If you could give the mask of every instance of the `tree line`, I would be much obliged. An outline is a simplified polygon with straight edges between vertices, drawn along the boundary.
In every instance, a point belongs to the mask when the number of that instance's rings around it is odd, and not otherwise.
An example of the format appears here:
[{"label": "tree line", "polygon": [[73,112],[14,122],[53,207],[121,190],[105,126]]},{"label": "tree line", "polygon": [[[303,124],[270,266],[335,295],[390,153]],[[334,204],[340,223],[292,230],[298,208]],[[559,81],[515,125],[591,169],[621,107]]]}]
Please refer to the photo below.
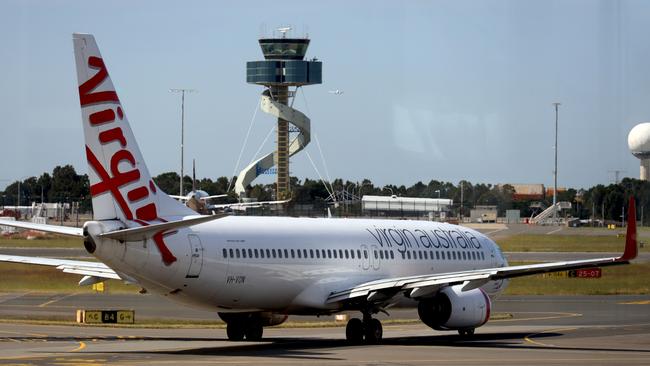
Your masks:
[{"label": "tree line", "polygon": [[[522,217],[528,217],[540,209],[531,206],[531,201],[515,201],[513,187],[508,185],[496,185],[463,181],[456,183],[432,180],[427,183],[419,181],[410,186],[400,185],[390,185],[376,186],[368,178],[359,182],[337,179],[326,185],[321,181],[307,178],[301,180],[291,176],[292,199],[287,206],[310,205],[316,208],[326,207],[332,201],[331,196],[332,191],[337,192],[337,196],[350,199],[358,198],[364,195],[390,195],[427,198],[450,198],[454,201],[453,214],[460,214],[462,197],[462,216],[469,216],[469,209],[479,205],[496,205],[500,216],[508,209],[520,209]],[[558,201],[567,201],[572,203],[571,216],[587,219],[592,218],[619,221],[627,205],[627,197],[632,196],[636,198],[638,210],[637,217],[646,224],[650,223],[650,182],[625,177],[619,184],[599,185],[586,189],[576,189],[572,188],[558,192]],[[51,173],[44,173],[37,177],[31,177],[11,183],[1,193],[3,206],[29,205],[33,202],[79,202],[80,211],[91,211],[88,175],[78,174],[71,165],[56,166]],[[212,195],[228,194],[223,203],[237,202],[237,196],[232,190],[235,178],[220,177],[215,180],[208,178],[197,179],[196,187]],[[180,185],[179,175],[175,172],[166,172],[153,178],[160,189],[170,194],[178,194]],[[274,184],[257,184],[248,187],[247,193],[249,197],[262,201],[274,200]],[[183,180],[184,193],[190,192],[193,186],[191,176],[185,176]],[[547,207],[552,204],[552,197],[546,197],[540,201]]]}]

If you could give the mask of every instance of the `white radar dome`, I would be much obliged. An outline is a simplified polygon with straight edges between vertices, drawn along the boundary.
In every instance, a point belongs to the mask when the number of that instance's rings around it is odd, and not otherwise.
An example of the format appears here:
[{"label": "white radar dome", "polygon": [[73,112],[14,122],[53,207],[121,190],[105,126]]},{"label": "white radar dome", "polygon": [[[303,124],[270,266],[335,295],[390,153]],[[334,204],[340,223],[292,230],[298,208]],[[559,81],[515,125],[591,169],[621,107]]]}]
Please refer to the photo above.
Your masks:
[{"label": "white radar dome", "polygon": [[640,158],[645,158],[650,157],[650,122],[649,122],[639,124],[632,128],[628,136],[628,146],[632,154]]}]

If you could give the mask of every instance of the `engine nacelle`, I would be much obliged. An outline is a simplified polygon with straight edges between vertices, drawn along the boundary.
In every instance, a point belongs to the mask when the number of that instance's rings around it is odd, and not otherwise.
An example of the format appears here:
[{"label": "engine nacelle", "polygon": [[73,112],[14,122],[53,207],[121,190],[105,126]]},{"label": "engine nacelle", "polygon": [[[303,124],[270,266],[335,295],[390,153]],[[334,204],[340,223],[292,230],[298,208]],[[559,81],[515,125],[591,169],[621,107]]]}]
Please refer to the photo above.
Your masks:
[{"label": "engine nacelle", "polygon": [[436,296],[430,299],[421,300],[418,305],[418,314],[423,323],[434,329],[439,330],[462,329],[479,327],[486,323],[490,315],[491,302],[488,296],[479,288],[463,292],[461,291],[462,285],[457,285],[442,289]]}]

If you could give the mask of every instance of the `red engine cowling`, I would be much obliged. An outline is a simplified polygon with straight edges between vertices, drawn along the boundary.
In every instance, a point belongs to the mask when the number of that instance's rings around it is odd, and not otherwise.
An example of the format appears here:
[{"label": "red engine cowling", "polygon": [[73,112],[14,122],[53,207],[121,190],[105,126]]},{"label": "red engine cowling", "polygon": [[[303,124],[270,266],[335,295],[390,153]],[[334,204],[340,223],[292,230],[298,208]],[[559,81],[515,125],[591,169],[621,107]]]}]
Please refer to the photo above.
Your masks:
[{"label": "red engine cowling", "polygon": [[486,323],[490,315],[491,302],[488,296],[480,288],[462,292],[461,289],[463,285],[457,285],[442,289],[436,296],[430,299],[421,300],[418,305],[418,314],[423,323],[434,329],[439,330],[462,329],[479,327]]}]

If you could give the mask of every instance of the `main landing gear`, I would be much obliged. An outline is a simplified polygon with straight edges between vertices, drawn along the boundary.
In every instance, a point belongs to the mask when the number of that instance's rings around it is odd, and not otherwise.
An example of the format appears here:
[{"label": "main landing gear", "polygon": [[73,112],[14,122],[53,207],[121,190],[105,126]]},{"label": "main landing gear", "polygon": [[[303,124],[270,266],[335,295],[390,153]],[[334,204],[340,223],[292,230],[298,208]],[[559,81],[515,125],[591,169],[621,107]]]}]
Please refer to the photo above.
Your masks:
[{"label": "main landing gear", "polygon": [[261,341],[263,334],[263,327],[261,322],[254,318],[235,318],[228,321],[226,330],[227,336],[230,341],[241,341],[245,339],[248,341]]},{"label": "main landing gear", "polygon": [[371,317],[370,313],[364,313],[363,320],[357,318],[353,318],[348,321],[346,328],[346,338],[349,343],[354,344],[360,344],[364,342],[368,344],[377,344],[381,342],[383,335],[383,329],[380,321]]}]

